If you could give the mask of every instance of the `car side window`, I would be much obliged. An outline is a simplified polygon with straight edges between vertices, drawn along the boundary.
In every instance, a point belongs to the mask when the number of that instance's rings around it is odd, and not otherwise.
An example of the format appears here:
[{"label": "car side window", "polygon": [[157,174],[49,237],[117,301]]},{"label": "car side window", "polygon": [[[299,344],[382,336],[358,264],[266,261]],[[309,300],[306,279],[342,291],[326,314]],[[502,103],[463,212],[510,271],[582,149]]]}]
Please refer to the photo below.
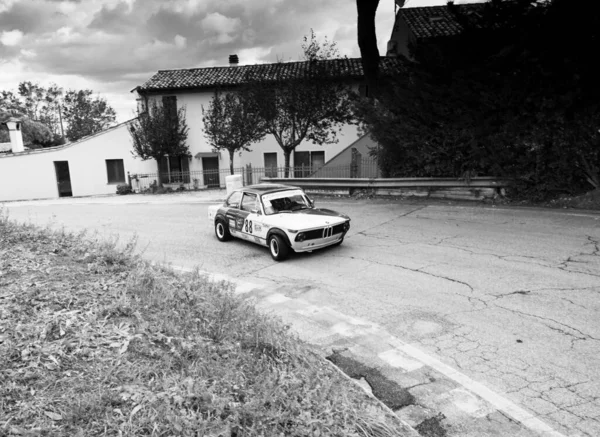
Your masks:
[{"label": "car side window", "polygon": [[233,192],[226,201],[226,205],[229,207],[234,208],[239,208],[240,206],[240,201],[242,197],[242,193],[240,192]]},{"label": "car side window", "polygon": [[257,203],[257,196],[254,194],[250,194],[246,193],[243,197],[241,207],[241,209],[245,211],[249,211],[258,210]]}]

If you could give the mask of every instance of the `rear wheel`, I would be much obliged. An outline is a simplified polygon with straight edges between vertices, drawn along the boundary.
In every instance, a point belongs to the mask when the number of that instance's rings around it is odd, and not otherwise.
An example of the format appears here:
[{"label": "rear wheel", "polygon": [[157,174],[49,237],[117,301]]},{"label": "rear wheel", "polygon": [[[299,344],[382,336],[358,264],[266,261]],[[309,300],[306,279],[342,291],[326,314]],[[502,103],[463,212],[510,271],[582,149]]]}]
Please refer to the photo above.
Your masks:
[{"label": "rear wheel", "polygon": [[289,248],[283,238],[276,234],[272,234],[268,240],[269,248],[272,258],[276,261],[282,261],[287,258],[289,252]]},{"label": "rear wheel", "polygon": [[231,237],[228,227],[223,220],[220,219],[215,222],[215,233],[217,237],[218,240],[222,242],[228,241]]}]

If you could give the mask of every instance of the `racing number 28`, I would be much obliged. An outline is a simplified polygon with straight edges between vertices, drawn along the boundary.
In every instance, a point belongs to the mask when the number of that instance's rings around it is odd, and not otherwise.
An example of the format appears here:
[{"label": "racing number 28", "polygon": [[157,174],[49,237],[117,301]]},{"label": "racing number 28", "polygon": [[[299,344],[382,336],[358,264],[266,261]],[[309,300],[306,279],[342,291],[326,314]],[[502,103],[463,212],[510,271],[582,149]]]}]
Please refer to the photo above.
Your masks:
[{"label": "racing number 28", "polygon": [[244,224],[244,231],[247,233],[253,233],[253,228],[252,221],[250,221],[247,219],[245,219]]}]

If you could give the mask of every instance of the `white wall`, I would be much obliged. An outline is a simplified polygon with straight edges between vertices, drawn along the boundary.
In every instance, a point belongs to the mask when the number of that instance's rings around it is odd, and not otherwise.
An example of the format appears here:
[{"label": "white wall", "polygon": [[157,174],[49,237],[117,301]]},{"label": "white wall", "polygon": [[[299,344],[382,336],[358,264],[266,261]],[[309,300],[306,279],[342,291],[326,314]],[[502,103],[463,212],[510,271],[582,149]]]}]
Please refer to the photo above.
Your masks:
[{"label": "white wall", "polygon": [[[0,202],[5,201],[55,198],[59,197],[57,181],[54,164],[55,161],[67,161],[69,165],[72,191],[73,196],[83,196],[115,194],[117,184],[109,184],[107,178],[106,159],[122,159],[124,163],[125,175],[128,171],[132,174],[157,173],[157,168],[155,160],[143,161],[132,156],[132,142],[127,127],[127,122],[119,125],[71,144],[49,149],[26,150],[20,153],[0,153]],[[201,152],[210,153],[212,150],[203,134],[202,105],[207,108],[213,96],[213,90],[195,93],[177,93],[168,95],[176,95],[178,108],[185,105],[189,130],[188,143],[192,157]],[[284,167],[284,156],[282,150],[272,136],[267,136],[263,141],[251,147],[252,151],[234,155],[234,166],[238,168],[250,164],[254,167],[264,167],[264,152],[274,152],[278,154],[277,161],[278,166]],[[305,141],[295,151],[325,151],[325,163],[358,139],[357,127],[347,124],[337,136],[339,140],[337,144],[318,146]],[[221,151],[219,166],[223,171],[229,170],[229,157],[227,151]],[[190,171],[202,171],[202,160],[193,157],[190,162]]]},{"label": "white wall", "polygon": [[[215,91],[211,91],[164,94],[177,97],[177,108],[185,106],[187,124],[189,129],[188,140],[188,145],[193,156],[200,152],[208,153],[212,151],[204,135],[204,128],[202,120],[202,106],[207,109]],[[243,151],[241,158],[237,152],[234,158],[234,167],[241,167],[250,164],[254,167],[264,167],[264,153],[273,152],[277,153],[277,163],[279,167],[284,167],[284,153],[272,135],[268,135],[264,140],[252,146],[251,152]],[[295,151],[325,151],[325,163],[359,138],[357,127],[353,125],[345,125],[337,135],[338,143],[320,146],[305,141],[297,147]],[[219,163],[220,169],[225,170],[229,169],[229,151],[221,151],[221,157]],[[190,171],[202,171],[201,159],[192,158],[190,165]],[[163,95],[152,96],[160,103]],[[290,160],[293,166],[293,153]]]},{"label": "white wall", "polygon": [[54,198],[59,197],[58,188],[54,165],[55,161],[68,161],[73,196],[83,196],[111,194],[116,193],[116,182],[109,185],[105,159],[123,159],[125,175],[129,172],[134,173],[156,172],[156,161],[142,161],[133,157],[131,151],[133,146],[125,123],[74,143],[50,149],[37,149],[15,154],[0,154],[0,201]]}]

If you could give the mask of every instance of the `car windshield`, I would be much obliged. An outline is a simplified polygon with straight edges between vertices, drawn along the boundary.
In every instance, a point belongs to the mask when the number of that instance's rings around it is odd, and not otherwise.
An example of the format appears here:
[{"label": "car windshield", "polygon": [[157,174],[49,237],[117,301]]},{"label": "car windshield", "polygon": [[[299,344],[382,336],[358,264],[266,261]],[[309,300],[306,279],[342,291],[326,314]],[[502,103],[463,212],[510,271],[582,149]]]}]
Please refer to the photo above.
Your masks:
[{"label": "car windshield", "polygon": [[262,196],[262,200],[266,215],[269,215],[296,211],[309,208],[311,208],[304,194],[301,190],[290,190],[281,192],[266,194]]}]

